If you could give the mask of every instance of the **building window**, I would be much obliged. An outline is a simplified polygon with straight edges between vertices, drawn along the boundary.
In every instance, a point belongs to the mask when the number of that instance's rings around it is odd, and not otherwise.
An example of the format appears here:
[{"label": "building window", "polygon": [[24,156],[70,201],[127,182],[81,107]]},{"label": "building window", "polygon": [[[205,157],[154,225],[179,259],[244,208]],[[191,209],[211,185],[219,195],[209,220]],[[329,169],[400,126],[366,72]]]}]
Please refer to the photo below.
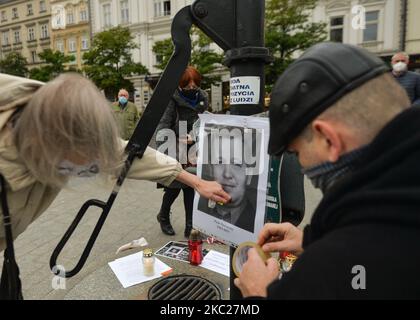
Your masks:
[{"label": "building window", "polygon": [[109,4],[104,4],[102,8],[103,10],[103,17],[104,27],[112,26],[111,25],[111,5]]},{"label": "building window", "polygon": [[62,40],[58,41],[57,40],[56,46],[56,50],[62,53],[64,53],[64,44]]},{"label": "building window", "polygon": [[80,12],[80,21],[88,21],[88,17],[87,10],[86,8],[82,8]]},{"label": "building window", "polygon": [[143,106],[147,106],[148,102],[149,104],[150,98],[150,94],[148,90],[143,90]]},{"label": "building window", "polygon": [[17,19],[18,17],[18,12],[17,8],[13,8],[12,11],[12,17],[13,19]]},{"label": "building window", "polygon": [[1,14],[1,22],[7,21],[7,16],[6,11],[2,11]]},{"label": "building window", "polygon": [[49,35],[48,24],[44,24],[42,25],[41,26],[41,39],[44,39],[49,37]]},{"label": "building window", "polygon": [[163,12],[164,16],[170,16],[171,14],[171,2],[169,1],[164,1],[163,4]]},{"label": "building window", "polygon": [[156,64],[161,64],[163,61],[163,56],[161,55],[157,55],[155,56],[156,60]]},{"label": "building window", "polygon": [[32,63],[36,63],[37,61],[37,52],[35,51],[31,51],[31,61]]},{"label": "building window", "polygon": [[342,43],[343,41],[344,20],[344,19],[343,15],[340,17],[332,17],[330,20],[330,41],[334,42],[338,42]]},{"label": "building window", "polygon": [[28,40],[31,41],[35,40],[35,31],[34,27],[29,27],[28,30]]},{"label": "building window", "polygon": [[378,35],[379,15],[379,11],[374,11],[370,12],[366,12],[366,28],[364,31],[363,38],[363,42],[376,41],[378,40]]},{"label": "building window", "polygon": [[18,30],[14,31],[14,44],[18,44],[21,43],[20,38],[20,32],[21,31]]},{"label": "building window", "polygon": [[33,9],[32,4],[27,4],[27,13],[28,17],[29,15],[33,15]]},{"label": "building window", "polygon": [[161,15],[160,16],[161,9],[161,5],[162,5],[161,1],[155,1],[154,6],[154,16],[156,17],[160,17]]},{"label": "building window", "polygon": [[69,39],[69,52],[76,52],[76,43],[75,39]]},{"label": "building window", "polygon": [[46,10],[46,4],[44,0],[40,1],[39,5],[40,9],[40,13],[43,12],[47,11]]},{"label": "building window", "polygon": [[122,24],[126,24],[129,23],[129,9],[128,0],[125,0],[120,2],[121,8],[121,22]]},{"label": "building window", "polygon": [[68,9],[67,12],[67,24],[74,24],[74,16],[73,11],[72,9]]},{"label": "building window", "polygon": [[163,1],[161,0],[155,0],[154,5],[154,9],[155,17],[170,16],[171,14],[171,2],[168,0]]},{"label": "building window", "polygon": [[9,31],[6,31],[2,32],[2,42],[3,46],[9,45]]},{"label": "building window", "polygon": [[89,39],[87,37],[83,37],[81,41],[82,49],[83,50],[88,50],[89,48]]}]

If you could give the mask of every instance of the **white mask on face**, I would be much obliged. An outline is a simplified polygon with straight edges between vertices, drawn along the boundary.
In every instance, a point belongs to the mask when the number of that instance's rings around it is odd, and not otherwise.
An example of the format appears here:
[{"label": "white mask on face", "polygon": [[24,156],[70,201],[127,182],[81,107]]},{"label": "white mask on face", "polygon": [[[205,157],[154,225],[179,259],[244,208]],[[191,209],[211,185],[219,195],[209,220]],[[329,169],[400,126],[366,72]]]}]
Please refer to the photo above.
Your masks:
[{"label": "white mask on face", "polygon": [[409,66],[405,63],[403,62],[399,62],[394,65],[393,64],[393,69],[394,71],[399,73],[407,71],[408,67]]},{"label": "white mask on face", "polygon": [[58,167],[58,170],[60,174],[65,176],[82,177],[92,177],[99,173],[99,166],[97,162],[98,161],[94,161],[85,165],[77,165],[67,160],[63,160]]}]

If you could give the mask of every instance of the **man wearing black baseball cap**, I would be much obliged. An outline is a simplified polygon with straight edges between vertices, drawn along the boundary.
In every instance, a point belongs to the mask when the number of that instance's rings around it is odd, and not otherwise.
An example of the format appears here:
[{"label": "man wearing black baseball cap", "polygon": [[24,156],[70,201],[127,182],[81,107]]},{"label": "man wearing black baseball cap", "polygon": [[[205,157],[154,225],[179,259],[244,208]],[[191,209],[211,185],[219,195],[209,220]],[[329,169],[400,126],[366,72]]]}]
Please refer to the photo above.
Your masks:
[{"label": "man wearing black baseball cap", "polygon": [[266,252],[289,251],[299,256],[291,271],[279,277],[277,262],[271,258],[265,265],[254,249],[249,251],[249,258],[235,284],[239,287],[244,297],[266,297],[273,299],[387,299],[420,298],[420,108],[410,108],[410,102],[405,92],[392,78],[383,62],[363,49],[349,45],[333,43],[322,43],[311,48],[281,75],[273,90],[270,109],[271,130],[269,152],[273,155],[281,155],[284,151],[295,152],[305,173],[315,186],[323,191],[324,197],[315,212],[310,223],[303,232],[289,224],[267,224],[260,233],[258,242]]}]

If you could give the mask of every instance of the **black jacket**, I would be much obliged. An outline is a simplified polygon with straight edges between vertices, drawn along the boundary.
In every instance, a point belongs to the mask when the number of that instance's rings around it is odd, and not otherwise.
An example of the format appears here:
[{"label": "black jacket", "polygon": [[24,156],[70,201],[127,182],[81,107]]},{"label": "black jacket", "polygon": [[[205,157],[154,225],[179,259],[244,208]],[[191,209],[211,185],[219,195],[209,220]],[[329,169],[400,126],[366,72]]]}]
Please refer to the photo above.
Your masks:
[{"label": "black jacket", "polygon": [[[208,109],[208,100],[207,93],[200,89],[199,91],[198,104],[195,108],[181,97],[178,90],[176,90],[157,128],[157,131],[164,129],[169,129],[174,130],[177,136],[179,135],[179,121],[187,121],[188,133],[192,130],[194,122],[198,120],[198,115],[202,113]],[[157,142],[157,145],[159,145],[164,142]]]},{"label": "black jacket", "polygon": [[[248,231],[252,233],[254,232],[255,224],[256,210],[255,206],[255,202],[250,200],[248,197],[245,197],[243,201],[247,203],[244,210],[240,214],[238,219],[234,225],[239,228]],[[200,197],[198,205],[198,209],[203,212],[208,214],[220,220],[222,220],[233,225],[230,215],[224,217],[220,216],[216,209],[208,208],[208,204],[209,200],[203,197]]]},{"label": "black jacket", "polygon": [[[303,244],[305,251],[295,264],[291,272],[285,275],[282,280],[273,282],[268,288],[269,298],[274,299],[420,299],[420,113],[420,108],[413,107],[399,115],[385,127],[368,148],[360,162],[358,170],[340,180],[326,194],[315,212],[310,225],[305,228]],[[360,271],[352,270],[357,265],[364,267],[366,272],[366,290],[353,290],[352,281],[359,284]]]},{"label": "black jacket", "polygon": [[[189,135],[193,128],[193,124],[199,119],[198,115],[204,112],[208,109],[209,105],[207,93],[199,88],[198,95],[198,104],[194,107],[180,96],[178,89],[177,89],[170,101],[164,114],[161,119],[156,131],[156,137],[159,138],[159,132],[163,132],[165,130],[174,130],[176,137],[179,137],[179,122],[183,121],[187,122],[187,132]],[[172,188],[186,188],[187,186],[175,180],[169,187]],[[163,139],[156,139],[156,146],[157,148],[164,143]],[[179,160],[179,151],[177,145],[177,160]],[[158,184],[158,188],[162,187],[162,185]],[[193,145],[188,145],[188,151],[191,146]]]}]

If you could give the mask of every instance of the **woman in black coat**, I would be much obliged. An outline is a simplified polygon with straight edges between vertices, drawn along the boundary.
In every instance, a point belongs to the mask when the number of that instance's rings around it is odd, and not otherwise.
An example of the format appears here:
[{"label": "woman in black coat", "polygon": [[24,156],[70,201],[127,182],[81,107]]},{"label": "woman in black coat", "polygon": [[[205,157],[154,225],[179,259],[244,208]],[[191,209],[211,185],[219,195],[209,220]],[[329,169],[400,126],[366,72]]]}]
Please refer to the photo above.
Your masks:
[{"label": "woman in black coat", "polygon": [[[177,143],[187,143],[187,148],[182,149],[189,150],[193,144],[193,142],[190,135],[182,136],[184,132],[189,133],[193,128],[194,122],[198,120],[200,114],[207,110],[208,106],[208,98],[206,92],[200,89],[202,77],[198,71],[190,65],[185,71],[179,83],[179,87],[175,92],[157,129],[157,136],[156,142],[158,147],[165,143],[165,138],[170,136],[169,130],[175,133]],[[180,184],[176,184],[164,188],[164,195],[160,211],[157,217],[163,233],[170,235],[175,235],[175,232],[170,222],[170,211],[172,205],[182,190],[184,195],[184,205],[186,217],[186,221],[184,233],[185,237],[188,237],[192,228],[192,215],[194,196],[194,189],[185,185]],[[185,163],[185,155],[180,159],[179,149],[177,144],[177,152],[176,156],[180,162],[184,164],[184,168],[190,166],[189,162]],[[180,127],[187,125],[185,131],[185,127],[180,131]]]}]

